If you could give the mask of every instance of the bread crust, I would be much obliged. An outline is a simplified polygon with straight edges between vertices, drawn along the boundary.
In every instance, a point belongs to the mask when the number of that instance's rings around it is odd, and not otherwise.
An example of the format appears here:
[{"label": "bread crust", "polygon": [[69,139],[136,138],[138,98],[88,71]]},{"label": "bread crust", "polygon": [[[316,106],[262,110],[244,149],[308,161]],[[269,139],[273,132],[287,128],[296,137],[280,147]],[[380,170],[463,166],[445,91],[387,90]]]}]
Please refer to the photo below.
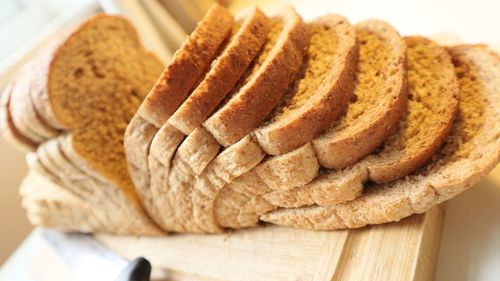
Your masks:
[{"label": "bread crust", "polygon": [[21,133],[14,125],[10,111],[11,97],[11,93],[15,83],[15,80],[12,80],[5,88],[1,97],[0,104],[0,130],[4,139],[10,144],[20,150],[20,151],[27,152],[35,150],[38,144],[26,136]]},{"label": "bread crust", "polygon": [[391,90],[387,93],[380,93],[381,101],[369,111],[374,112],[379,112],[375,118],[364,123],[354,131],[337,138],[338,133],[333,128],[313,141],[316,154],[322,166],[332,169],[340,169],[351,165],[368,155],[381,144],[389,135],[393,129],[398,123],[406,109],[406,69],[405,55],[406,47],[398,32],[392,27],[384,22],[376,20],[369,20],[358,23],[355,27],[364,29],[374,33],[390,42],[391,54],[390,66],[394,68],[393,79],[387,82]]},{"label": "bread crust", "polygon": [[290,6],[283,12],[284,24],[283,30],[280,34],[275,45],[260,68],[242,88],[221,108],[202,124],[214,137],[220,144],[226,147],[237,142],[257,127],[278,103],[287,87],[292,81],[298,71],[309,40],[307,28],[300,17]]},{"label": "bread crust", "polygon": [[358,47],[354,28],[348,22],[346,18],[334,15],[327,15],[313,21],[309,24],[327,27],[331,31],[331,35],[337,37],[340,43],[330,64],[330,69],[325,73],[320,86],[316,89],[311,90],[315,92],[304,105],[292,111],[287,117],[262,126],[254,131],[255,136],[261,146],[268,155],[280,155],[292,151],[316,137],[331,125],[346,106],[353,91],[354,75],[357,63]]}]

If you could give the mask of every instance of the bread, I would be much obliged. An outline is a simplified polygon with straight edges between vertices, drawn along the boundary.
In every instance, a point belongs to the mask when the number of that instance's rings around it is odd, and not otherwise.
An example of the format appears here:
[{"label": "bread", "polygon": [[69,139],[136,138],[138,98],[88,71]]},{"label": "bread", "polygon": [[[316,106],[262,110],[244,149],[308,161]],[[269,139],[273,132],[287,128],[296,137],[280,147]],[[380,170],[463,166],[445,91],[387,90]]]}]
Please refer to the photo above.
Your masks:
[{"label": "bread", "polygon": [[281,192],[276,191],[265,196],[274,205],[284,207],[297,207],[314,204],[329,205],[347,201],[339,196],[338,190],[357,190],[359,195],[364,183],[368,180],[379,183],[388,182],[401,178],[415,171],[427,162],[436,152],[443,143],[450,132],[458,105],[458,85],[451,60],[445,49],[423,37],[408,37],[404,39],[407,45],[408,83],[409,99],[407,113],[400,122],[398,130],[387,139],[380,151],[374,153],[352,167],[344,170],[323,172],[319,177],[304,187],[298,187],[291,191]]},{"label": "bread", "polygon": [[363,195],[352,201],[337,205],[325,207],[320,206],[305,208],[278,210],[261,216],[262,220],[282,225],[313,229],[331,229],[360,227],[365,225],[396,221],[415,213],[423,213],[434,205],[449,199],[476,183],[495,167],[500,160],[500,107],[500,100],[498,96],[498,88],[500,84],[500,57],[483,45],[461,45],[449,49],[458,79],[460,90],[458,115],[445,145],[427,166],[410,176],[391,183],[371,186]]},{"label": "bread", "polygon": [[[386,87],[393,87],[388,99],[385,95],[378,108],[364,111],[369,117],[374,115],[369,110],[374,110],[380,114],[385,121],[385,126],[390,126],[389,130],[396,125],[405,108],[406,97],[405,86],[406,74],[404,58],[405,47],[403,41],[392,27],[380,21],[371,22],[364,22],[356,26],[358,41],[360,41],[360,55],[354,88],[354,94],[359,98],[348,106],[347,113],[324,134],[307,145],[280,156],[271,157],[265,162],[257,166],[254,170],[254,177],[258,178],[245,177],[236,180],[235,187],[228,185],[229,190],[233,188],[235,192],[224,191],[216,200],[216,204],[220,206],[224,205],[223,201],[234,201],[238,194],[239,187],[255,185],[254,183],[244,183],[245,180],[258,181],[267,188],[261,187],[259,194],[246,195],[248,200],[258,202],[266,208],[256,211],[249,201],[243,203],[255,217],[249,218],[250,214],[245,214],[241,205],[233,204],[234,209],[227,212],[238,212],[240,216],[245,217],[248,223],[255,224],[259,215],[279,205],[294,206],[308,203],[312,195],[298,191],[311,181],[318,175],[321,159],[316,148],[317,141],[327,141],[335,129],[346,122],[346,116],[354,115],[350,112],[354,105],[355,111],[369,106],[369,98],[360,98],[370,94],[370,98],[382,96],[386,93]],[[346,172],[346,178],[334,179],[330,176],[325,180],[316,180],[316,185],[326,182],[330,192],[325,196],[317,196],[339,202],[350,200],[361,194],[362,185],[336,187],[335,182],[348,183],[353,182],[353,176],[357,179],[359,175],[352,176],[352,172]],[[377,122],[368,125],[363,121],[360,127],[363,129],[360,134],[343,138],[357,138],[358,142],[364,139],[369,142],[373,141],[367,131],[372,130],[371,126],[382,124]],[[375,75],[376,71],[389,76],[393,75],[393,80],[386,82],[387,79]],[[243,225],[239,222],[229,222],[225,219],[227,226],[234,227],[228,224],[233,224],[238,227],[251,225]],[[381,56],[391,54],[383,64],[377,61]],[[382,83],[375,91],[372,80]],[[224,211],[216,211],[219,218],[223,219]],[[258,198],[261,196],[267,197],[270,202],[262,203],[265,198]],[[383,44],[384,39],[388,42],[396,42],[399,44]],[[390,116],[388,125],[384,116]],[[379,48],[374,51],[373,46],[377,46]],[[353,118],[349,118],[349,122],[353,122]]]},{"label": "bread", "polygon": [[[151,183],[152,189],[161,190],[170,198],[168,207],[174,209],[163,214],[175,213],[174,220],[170,219],[171,224],[167,229],[175,231],[205,232],[209,231],[214,232],[221,230],[216,225],[201,226],[196,221],[196,204],[204,203],[193,198],[196,194],[193,187],[197,178],[212,177],[215,172],[228,174],[231,180],[235,178],[234,174],[243,173],[262,160],[263,153],[257,153],[247,157],[240,155],[247,150],[252,151],[254,143],[249,137],[229,148],[220,155],[214,159],[220,147],[210,132],[202,127],[197,127],[181,145],[171,163],[163,164],[153,158],[151,165],[156,167],[151,177],[159,180]],[[276,91],[275,95],[279,95],[280,87],[273,89],[268,89],[268,91],[251,93],[260,87],[253,89],[252,87],[259,84],[262,79],[253,80],[254,75],[263,77],[275,71],[275,66],[280,66],[274,62],[281,59],[283,45],[301,46],[305,43],[297,41],[308,39],[302,35],[303,23],[298,15],[292,10],[287,10],[287,14],[283,19],[283,25],[278,18],[273,20],[274,24],[271,28],[268,40],[256,61],[249,69],[241,81],[235,88],[234,93],[238,89],[249,88],[254,90],[245,92],[252,95],[256,98],[266,98],[260,96]],[[245,171],[235,171],[220,169],[220,162],[227,159],[238,161],[233,165],[247,167]],[[228,103],[245,95],[240,93],[235,95],[231,94],[227,97]],[[254,100],[247,100],[250,104],[243,106],[245,110],[250,109]],[[237,108],[233,108],[231,114],[237,115],[239,112]],[[211,151],[211,154],[203,154],[202,151]],[[196,152],[196,154],[188,153],[182,151]],[[198,150],[200,146],[207,149]],[[161,176],[153,175],[160,172]],[[281,42],[275,42],[279,37]],[[203,157],[202,161],[196,155]],[[229,164],[227,168],[234,168]],[[243,105],[244,101],[238,104]],[[167,154],[171,157],[171,153]]]},{"label": "bread", "polygon": [[[67,152],[72,154],[71,161],[85,167],[104,178],[109,185],[113,185],[117,194],[115,200],[128,207],[123,212],[132,212],[134,226],[129,228],[131,234],[156,234],[160,233],[144,212],[135,192],[128,173],[123,148],[123,135],[126,125],[137,109],[144,96],[161,70],[162,65],[155,56],[144,49],[133,26],[123,18],[101,14],[87,20],[62,37],[56,38],[59,45],[53,48],[53,52],[42,53],[35,61],[46,63],[37,65],[36,72],[46,72],[47,76],[39,76],[34,73],[22,73],[24,79],[35,81],[37,77],[45,81],[37,82],[45,88],[39,91],[39,98],[49,105],[45,110],[56,119],[63,129],[60,133],[67,135],[70,140]],[[36,109],[29,112],[16,112],[25,124],[36,124]],[[20,93],[29,101],[31,96],[24,91]]]},{"label": "bread", "polygon": [[360,51],[358,69],[354,93],[355,97],[354,101],[350,104],[346,114],[325,133],[312,142],[317,156],[322,166],[332,169],[339,169],[353,164],[369,154],[383,142],[397,124],[405,109],[406,101],[405,78],[405,44],[397,31],[383,21],[370,20],[356,24],[356,32],[360,46]]},{"label": "bread", "polygon": [[22,197],[22,205],[26,210],[29,221],[34,225],[58,229],[62,231],[75,232],[92,233],[109,232],[107,226],[98,219],[93,213],[93,209],[85,201],[48,180],[43,176],[38,174],[32,170],[25,178],[20,188],[20,193]]},{"label": "bread", "polygon": [[31,151],[35,149],[39,144],[20,133],[13,123],[12,116],[10,112],[11,98],[11,94],[13,86],[14,80],[13,80],[5,88],[1,97],[0,104],[0,129],[5,140],[10,144],[22,151]]},{"label": "bread", "polygon": [[[148,157],[153,139],[162,126],[175,111],[192,89],[194,89],[229,35],[233,24],[233,16],[222,6],[215,4],[210,9],[186,41],[174,55],[171,61],[153,87],[128,125],[124,137],[124,144],[128,164],[128,168],[134,183],[136,191],[149,215],[161,224],[161,219],[151,196]],[[173,143],[174,151],[178,144]]]},{"label": "bread", "polygon": [[14,85],[11,94],[11,101],[10,110],[14,126],[24,135],[26,136],[36,143],[40,143],[59,134],[58,130],[48,125],[43,121],[42,121],[31,100],[30,96],[30,92],[40,90],[33,87],[38,86],[34,81],[32,71],[40,71],[39,67],[33,63],[28,63],[20,70],[16,77]]},{"label": "bread", "polygon": [[[228,227],[241,227],[255,225],[258,215],[278,207],[295,208],[307,205],[332,205],[352,200],[362,193],[363,185],[367,180],[394,179],[403,177],[414,171],[426,163],[439,148],[450,131],[458,104],[458,86],[450,57],[444,49],[431,41],[421,37],[411,37],[404,39],[407,45],[409,105],[408,112],[400,122],[399,128],[385,143],[384,148],[351,167],[338,171],[323,170],[314,181],[318,167],[313,151],[304,149],[301,153],[309,162],[297,160],[292,162],[275,159],[276,163],[265,163],[272,173],[263,174],[264,167],[258,166],[251,178],[258,178],[263,182],[256,184],[244,183],[250,177],[244,177],[228,185],[228,190],[220,194],[216,202],[222,209],[216,212]],[[248,186],[265,186],[269,188],[258,188],[262,192],[248,194],[246,189],[242,189],[247,198],[238,205],[233,202],[235,197],[241,197],[241,185]],[[235,213],[248,220],[247,222],[239,218],[239,225],[227,220],[224,213]],[[283,179],[281,175],[297,175],[292,179],[297,180],[301,176],[310,175],[301,183],[288,181],[288,177]],[[225,202],[232,202],[232,208],[225,206]],[[286,170],[291,166],[296,167],[297,171]],[[309,171],[303,171],[310,166]],[[372,171],[378,172],[373,176]],[[248,209],[251,213],[244,213]]]},{"label": "bread", "polygon": [[331,125],[345,107],[353,91],[353,80],[358,52],[355,30],[344,17],[333,15],[328,15],[317,19],[308,24],[308,29],[311,37],[309,46],[300,72],[294,83],[285,94],[280,104],[261,126],[254,131],[256,139],[267,154],[276,155],[284,154],[303,145],[316,137]]},{"label": "bread", "polygon": [[186,41],[174,55],[174,57],[143,102],[138,112],[139,115],[158,128],[160,128],[177,109],[207,70],[220,49],[221,44],[229,37],[233,24],[233,18],[229,12],[225,8],[218,4],[214,4],[209,10]]},{"label": "bread", "polygon": [[286,89],[293,80],[299,69],[305,51],[309,41],[307,30],[301,18],[291,7],[287,6],[282,15],[271,20],[271,31],[268,37],[269,42],[262,51],[260,56],[254,62],[252,68],[248,70],[240,85],[236,86],[225,103],[202,124],[222,146],[226,147],[235,143],[256,128],[279,102]]},{"label": "bread", "polygon": [[241,26],[236,25],[236,33],[230,41],[222,54],[214,61],[213,65],[203,80],[168,120],[170,124],[186,135],[202,124],[211,114],[230,91],[253,60],[265,42],[269,31],[269,19],[257,8],[253,8],[248,14],[244,14],[239,21]]}]

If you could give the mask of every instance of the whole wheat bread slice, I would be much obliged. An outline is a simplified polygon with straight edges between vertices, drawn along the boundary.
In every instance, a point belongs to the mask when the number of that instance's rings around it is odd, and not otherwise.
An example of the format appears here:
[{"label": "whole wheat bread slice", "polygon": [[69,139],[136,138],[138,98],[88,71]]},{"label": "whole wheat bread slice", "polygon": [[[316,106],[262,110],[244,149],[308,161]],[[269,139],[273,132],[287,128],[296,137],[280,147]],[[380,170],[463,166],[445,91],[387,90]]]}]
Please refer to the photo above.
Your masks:
[{"label": "whole wheat bread slice", "polygon": [[150,171],[148,161],[148,157],[153,139],[167,119],[173,114],[185,98],[196,86],[228,37],[233,25],[233,16],[223,7],[217,4],[212,6],[183,45],[176,52],[171,61],[153,87],[138,111],[128,125],[124,137],[124,144],[129,170],[137,192],[146,210],[161,225],[161,215],[158,213],[151,194],[150,185]]},{"label": "whole wheat bread slice", "polygon": [[261,126],[254,131],[255,136],[261,146],[267,154],[276,155],[284,154],[303,145],[316,137],[329,127],[332,123],[344,109],[353,92],[353,80],[358,52],[355,30],[344,17],[333,15],[326,15],[307,24],[311,38],[309,46],[300,72],[294,83],[285,94],[280,104]]},{"label": "whole wheat bread slice", "polygon": [[[159,194],[167,194],[170,203],[164,204],[173,210],[163,212],[163,214],[174,214],[174,216],[164,216],[164,220],[170,222],[169,230],[177,231],[202,232],[212,231],[194,221],[193,212],[195,202],[191,202],[193,197],[192,190],[196,180],[195,176],[201,175],[205,168],[213,167],[207,164],[212,162],[217,163],[217,158],[213,160],[220,148],[218,144],[209,132],[202,127],[197,127],[180,146],[172,163],[168,163],[172,154],[168,152],[167,159],[161,159],[162,156],[154,156],[150,154],[150,169],[161,175],[152,175],[151,187]],[[282,53],[273,51],[280,48],[285,44],[291,45],[295,48],[304,44],[303,42],[294,42],[307,39],[294,33],[302,33],[302,22],[299,16],[292,10],[287,10],[288,16],[283,19],[283,27],[280,19],[274,19],[268,41],[259,56],[233,91],[234,93],[241,87],[246,87],[246,83],[260,83],[251,78],[255,75],[264,76],[269,72],[260,71],[260,64],[265,65],[276,60],[282,59]],[[230,149],[228,153],[236,149],[240,153],[250,141],[249,137],[240,145],[236,145],[234,149]],[[162,140],[156,135],[155,140],[159,143],[167,143],[169,139]],[[275,43],[280,34],[285,34],[281,42]],[[201,144],[208,149],[197,150]],[[266,71],[274,70],[274,67],[267,66]],[[227,100],[232,101],[233,94],[229,94]],[[182,153],[189,151],[197,154]],[[211,151],[212,153],[201,153],[205,151]],[[215,231],[219,231],[217,227],[213,227]],[[262,92],[253,94],[266,94]],[[279,87],[274,91],[280,91]],[[249,165],[245,162],[243,166]],[[270,65],[280,65],[274,63]]]},{"label": "whole wheat bread slice", "polygon": [[313,229],[331,229],[360,227],[365,225],[396,221],[415,213],[423,213],[434,205],[449,199],[475,184],[497,165],[500,160],[500,99],[498,95],[500,87],[500,56],[482,45],[464,45],[449,48],[460,86],[460,100],[458,114],[451,133],[445,145],[429,164],[419,171],[408,177],[391,183],[371,186],[361,197],[349,202],[333,206],[324,207],[320,206],[305,208],[278,210],[261,216],[261,220],[283,225]]},{"label": "whole wheat bread slice", "polygon": [[236,33],[228,44],[223,53],[214,61],[213,65],[203,80],[168,120],[170,124],[186,135],[202,124],[216,108],[219,104],[232,89],[238,80],[248,67],[259,51],[265,42],[269,31],[269,19],[258,8],[254,8],[247,12],[240,14],[237,21],[241,25]]}]

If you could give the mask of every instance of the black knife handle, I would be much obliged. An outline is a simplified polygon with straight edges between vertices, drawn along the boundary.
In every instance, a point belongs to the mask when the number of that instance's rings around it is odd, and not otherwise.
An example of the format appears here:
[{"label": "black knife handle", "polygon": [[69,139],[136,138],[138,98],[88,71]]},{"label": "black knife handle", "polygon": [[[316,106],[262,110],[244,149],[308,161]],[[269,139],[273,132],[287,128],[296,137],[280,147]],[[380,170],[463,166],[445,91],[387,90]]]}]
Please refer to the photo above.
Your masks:
[{"label": "black knife handle", "polygon": [[149,281],[152,267],[149,261],[143,257],[139,257],[130,262],[121,272],[113,281]]}]

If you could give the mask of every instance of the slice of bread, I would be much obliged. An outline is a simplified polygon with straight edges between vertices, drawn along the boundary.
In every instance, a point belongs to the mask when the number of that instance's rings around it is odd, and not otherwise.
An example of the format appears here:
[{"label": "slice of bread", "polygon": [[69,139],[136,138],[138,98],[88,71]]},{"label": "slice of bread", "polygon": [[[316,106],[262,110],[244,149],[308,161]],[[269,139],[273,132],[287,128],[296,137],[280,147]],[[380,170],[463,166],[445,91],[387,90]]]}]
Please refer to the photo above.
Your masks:
[{"label": "slice of bread", "polygon": [[287,6],[282,15],[271,19],[271,30],[268,36],[268,42],[245,76],[241,79],[241,83],[229,95],[225,103],[202,124],[222,146],[226,147],[237,142],[256,128],[279,102],[283,94],[295,77],[300,67],[303,56],[309,41],[307,29],[301,18],[291,7]]},{"label": "slice of bread", "polygon": [[237,21],[241,26],[236,25],[238,31],[234,35],[222,54],[214,61],[213,65],[203,80],[197,87],[168,120],[170,124],[186,135],[202,124],[216,108],[219,104],[232,89],[238,80],[248,67],[259,51],[266,40],[269,30],[269,19],[258,8],[254,8],[247,13],[242,13]]},{"label": "slice of bread", "polygon": [[174,55],[174,57],[151,91],[144,100],[139,109],[138,114],[147,121],[159,128],[163,125],[178,108],[197,84],[204,74],[219,51],[222,44],[229,36],[233,25],[233,18],[227,9],[218,4],[214,4],[209,10],[186,41]]},{"label": "slice of bread", "polygon": [[278,155],[286,153],[303,145],[316,137],[331,125],[345,107],[353,91],[353,80],[358,52],[355,30],[344,17],[333,15],[327,15],[308,23],[308,29],[311,37],[309,46],[299,75],[282,99],[280,104],[268,118],[263,126],[254,131],[255,136],[259,143],[266,153],[273,155]]},{"label": "slice of bread", "polygon": [[196,87],[213,60],[221,50],[230,33],[233,23],[233,16],[222,6],[215,4],[210,9],[186,41],[174,55],[171,61],[149,93],[137,112],[128,125],[124,137],[124,146],[128,164],[128,168],[138,194],[146,210],[157,222],[161,224],[161,216],[158,212],[151,195],[150,171],[148,161],[148,157],[153,139],[167,119],[174,113],[185,98]]},{"label": "slice of bread", "polygon": [[357,162],[364,157],[368,155],[384,141],[398,122],[405,110],[406,100],[405,44],[396,30],[386,23],[375,20],[369,20],[356,24],[356,33],[360,46],[359,61],[354,92],[354,100],[350,104],[345,116],[341,118],[325,133],[313,141],[314,148],[321,165],[327,168],[334,169],[344,168]]},{"label": "slice of bread", "polygon": [[396,221],[415,213],[423,213],[434,205],[449,199],[475,184],[497,165],[500,160],[500,102],[498,91],[500,84],[500,56],[483,45],[464,45],[453,47],[449,50],[455,69],[460,87],[459,106],[458,115],[445,145],[429,164],[409,177],[387,184],[370,186],[362,196],[352,201],[333,206],[324,207],[320,206],[305,208],[278,210],[261,216],[262,220],[282,225],[313,229],[332,229],[361,227],[365,225]]},{"label": "slice of bread", "polygon": [[[312,159],[305,163],[294,159],[286,162],[273,159],[274,163],[264,162],[274,172],[265,174],[257,172],[253,177],[258,177],[267,188],[259,187],[263,193],[247,195],[247,200],[240,205],[232,203],[232,213],[238,212],[238,217],[243,217],[238,224],[226,225],[230,227],[252,226],[258,222],[258,216],[276,207],[293,208],[316,204],[327,206],[349,201],[361,195],[364,183],[368,180],[385,179],[393,180],[407,175],[424,165],[436,152],[449,134],[458,104],[458,85],[450,57],[444,49],[431,41],[421,37],[409,37],[404,40],[407,45],[408,77],[408,87],[409,93],[408,112],[400,122],[399,129],[388,138],[383,149],[349,168],[337,171],[323,169],[315,180],[304,181],[302,185],[289,181],[296,179],[305,174],[303,169],[310,166],[310,173],[314,174],[310,179],[315,178],[318,168]],[[222,207],[218,217],[223,217],[228,208],[223,201],[232,201],[232,197],[240,197],[237,189],[233,192],[222,192],[223,197],[217,199]],[[314,151],[304,150],[300,153],[297,149],[296,154],[315,159]],[[244,184],[240,181],[248,180],[248,176],[235,181],[236,188]],[[292,172],[290,167],[303,168]],[[383,171],[372,176],[372,171]],[[254,169],[262,169],[263,164]],[[227,188],[233,188],[231,183]],[[292,179],[289,175],[296,175]],[[228,219],[223,218],[227,224]],[[385,167],[391,167],[390,171]],[[421,119],[425,117],[425,122]]]},{"label": "slice of bread", "polygon": [[12,117],[10,110],[11,102],[11,93],[14,86],[15,80],[12,80],[6,87],[3,92],[0,101],[0,130],[4,139],[10,144],[20,150],[26,152],[35,150],[38,144],[29,138],[18,131],[13,122]]},{"label": "slice of bread", "polygon": [[41,90],[33,88],[40,85],[38,83],[34,83],[37,77],[33,72],[40,71],[41,68],[36,66],[35,62],[28,63],[20,70],[15,79],[15,83],[11,93],[11,99],[10,110],[13,123],[20,132],[28,137],[36,143],[40,143],[50,138],[57,136],[60,132],[56,129],[48,125],[41,119],[32,102],[30,96],[31,91]]}]

